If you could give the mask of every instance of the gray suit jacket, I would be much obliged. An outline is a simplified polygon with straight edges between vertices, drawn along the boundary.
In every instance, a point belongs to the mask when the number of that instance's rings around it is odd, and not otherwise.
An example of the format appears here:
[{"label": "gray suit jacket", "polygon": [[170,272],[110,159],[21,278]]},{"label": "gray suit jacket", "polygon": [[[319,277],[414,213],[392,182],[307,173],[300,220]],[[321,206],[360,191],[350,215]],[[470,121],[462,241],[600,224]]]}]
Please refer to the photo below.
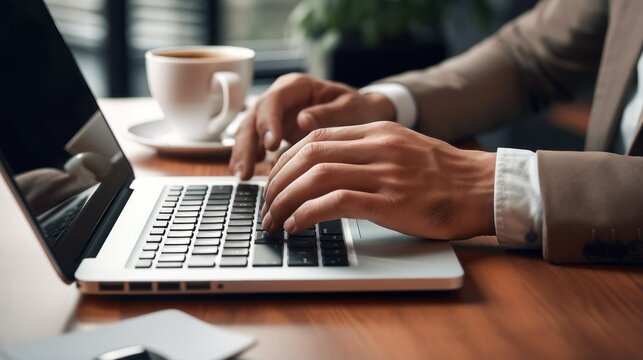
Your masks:
[{"label": "gray suit jacket", "polygon": [[507,25],[494,35],[464,54],[429,69],[410,72],[383,80],[403,84],[410,89],[417,103],[419,120],[416,129],[426,134],[450,141],[469,136],[520,117],[523,113],[538,111],[554,101],[571,100],[577,92],[596,82],[593,104],[584,152],[538,151],[539,174],[544,212],[543,253],[545,258],[553,262],[638,262],[643,261],[643,243],[639,233],[643,231],[643,138],[640,118],[633,143],[625,156],[607,153],[614,139],[624,106],[629,97],[637,62],[643,46],[643,0],[543,0],[533,9]]}]

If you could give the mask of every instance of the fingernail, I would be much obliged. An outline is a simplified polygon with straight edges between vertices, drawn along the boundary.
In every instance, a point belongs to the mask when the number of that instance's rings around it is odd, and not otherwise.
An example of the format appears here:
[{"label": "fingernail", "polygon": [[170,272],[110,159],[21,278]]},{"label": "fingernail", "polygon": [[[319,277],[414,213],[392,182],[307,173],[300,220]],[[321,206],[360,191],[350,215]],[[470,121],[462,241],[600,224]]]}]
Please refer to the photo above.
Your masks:
[{"label": "fingernail", "polygon": [[270,231],[272,227],[272,218],[270,212],[268,212],[263,218],[262,223],[262,227],[266,230]]},{"label": "fingernail", "polygon": [[292,216],[288,218],[284,224],[284,229],[289,233],[296,233],[296,224],[293,216]]},{"label": "fingernail", "polygon": [[273,145],[273,143],[275,140],[274,134],[269,130],[264,135],[264,142],[265,146],[269,147]]}]

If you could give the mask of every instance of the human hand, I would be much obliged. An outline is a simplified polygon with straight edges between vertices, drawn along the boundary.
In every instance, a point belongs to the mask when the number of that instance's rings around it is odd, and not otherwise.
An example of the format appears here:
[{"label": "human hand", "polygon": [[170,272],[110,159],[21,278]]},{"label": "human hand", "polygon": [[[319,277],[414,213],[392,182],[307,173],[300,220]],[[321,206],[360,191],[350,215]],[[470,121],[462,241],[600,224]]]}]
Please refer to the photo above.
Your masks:
[{"label": "human hand", "polygon": [[355,89],[339,83],[315,79],[309,76],[294,73],[279,77],[249,112],[235,137],[236,141],[229,164],[231,171],[242,179],[247,180],[253,175],[255,163],[264,159],[267,150],[273,151],[278,149],[282,139],[295,143],[311,131],[319,128],[360,124],[382,120],[395,120],[395,111],[393,106],[385,96],[373,93],[361,94]]},{"label": "human hand", "polygon": [[414,236],[438,239],[462,239],[494,233],[493,200],[494,195],[495,153],[459,149],[439,140],[428,137],[392,122],[378,122],[369,124],[337,128],[317,129],[282,155],[271,172],[265,191],[265,205],[262,210],[263,227],[271,232],[283,226],[290,233],[297,233],[319,222],[344,217],[366,219],[388,228]]}]

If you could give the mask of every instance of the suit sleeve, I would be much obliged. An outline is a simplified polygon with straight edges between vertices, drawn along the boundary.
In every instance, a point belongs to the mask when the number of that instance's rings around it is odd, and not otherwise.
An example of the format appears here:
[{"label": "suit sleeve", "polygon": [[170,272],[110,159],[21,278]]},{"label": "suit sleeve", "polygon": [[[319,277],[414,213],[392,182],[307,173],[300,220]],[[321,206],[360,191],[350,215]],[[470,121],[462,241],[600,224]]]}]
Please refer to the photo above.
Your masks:
[{"label": "suit sleeve", "polygon": [[599,152],[576,152],[538,151],[537,155],[544,216],[543,223],[543,251],[545,259],[559,263],[596,261],[603,262],[623,261],[643,262],[640,234],[643,229],[643,157],[621,155]]},{"label": "suit sleeve", "polygon": [[418,121],[415,127],[422,133],[449,141],[457,140],[497,126],[524,113],[537,111],[557,100],[570,100],[579,90],[592,86],[597,74],[607,25],[607,6],[604,0],[546,0],[540,2],[535,8],[505,26],[495,34],[463,54],[428,69],[410,72],[381,80],[381,82],[395,82],[406,86],[414,96],[418,109]]}]

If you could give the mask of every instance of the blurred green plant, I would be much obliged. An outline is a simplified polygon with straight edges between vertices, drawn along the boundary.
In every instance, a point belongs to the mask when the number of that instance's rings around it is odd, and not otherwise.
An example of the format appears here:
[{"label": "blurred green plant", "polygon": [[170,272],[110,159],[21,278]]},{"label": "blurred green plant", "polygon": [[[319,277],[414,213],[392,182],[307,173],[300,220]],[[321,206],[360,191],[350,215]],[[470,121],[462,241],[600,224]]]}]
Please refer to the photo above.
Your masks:
[{"label": "blurred green plant", "polygon": [[[446,0],[302,0],[293,10],[289,18],[290,26],[293,37],[296,41],[315,40],[324,48],[330,48],[334,45],[347,33],[357,37],[365,47],[376,47],[384,40],[397,38],[404,34],[411,34],[433,26],[438,26],[451,7],[460,1]],[[471,1],[476,19],[481,26],[488,26],[491,18],[491,10],[486,0],[461,0]]]}]

